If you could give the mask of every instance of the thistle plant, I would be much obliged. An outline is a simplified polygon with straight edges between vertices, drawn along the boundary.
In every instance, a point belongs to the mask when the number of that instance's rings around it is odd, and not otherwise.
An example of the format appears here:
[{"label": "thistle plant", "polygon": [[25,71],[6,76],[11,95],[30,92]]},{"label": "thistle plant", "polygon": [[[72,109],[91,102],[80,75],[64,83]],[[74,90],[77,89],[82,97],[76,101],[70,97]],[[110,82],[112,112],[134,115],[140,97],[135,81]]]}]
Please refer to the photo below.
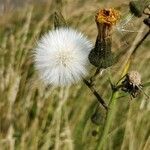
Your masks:
[{"label": "thistle plant", "polygon": [[[141,82],[141,77],[139,73],[133,71],[128,73],[126,67],[130,65],[129,60],[125,67],[125,71],[122,75],[126,77],[120,84],[120,79],[116,85],[111,84],[112,90],[112,96],[108,106],[105,101],[96,90],[94,86],[93,78],[99,74],[100,69],[105,69],[115,64],[116,62],[114,53],[112,53],[112,38],[113,28],[119,19],[120,17],[119,11],[118,11],[113,8],[107,9],[100,9],[96,14],[95,19],[97,27],[98,33],[95,44],[94,48],[89,40],[81,33],[69,27],[68,26],[62,14],[60,13],[54,13],[54,30],[50,31],[41,38],[35,51],[35,66],[39,72],[41,77],[46,84],[57,86],[64,86],[73,84],[83,79],[84,83],[89,87],[98,100],[108,112],[104,128],[104,132],[102,135],[102,142],[100,142],[100,150],[108,132],[110,125],[110,121],[113,117],[114,106],[116,102],[116,94],[119,89],[130,94],[135,98],[139,90],[142,89]],[[137,1],[131,1],[129,4],[130,11],[136,17],[141,17],[145,9],[149,8]],[[91,76],[90,80],[86,79],[88,64],[89,62],[97,68],[95,75]],[[147,36],[147,33],[146,37],[140,41],[132,52],[131,57],[149,34],[149,31]],[[149,20],[144,20],[144,23],[149,26]]]},{"label": "thistle plant", "polygon": [[[149,31],[142,39],[137,42],[135,47],[132,51],[130,56],[126,63],[122,73],[121,78],[115,85],[110,81],[112,89],[112,95],[109,102],[108,107],[106,102],[97,91],[95,87],[94,82],[95,77],[99,75],[100,70],[110,67],[116,63],[115,55],[112,51],[112,34],[113,28],[116,24],[120,17],[120,13],[112,7],[108,9],[99,9],[95,16],[96,23],[98,32],[95,44],[95,47],[93,47],[90,41],[81,33],[69,27],[68,26],[62,14],[55,13],[54,18],[54,30],[50,31],[42,37],[37,46],[35,50],[35,66],[40,73],[41,78],[45,81],[46,84],[50,84],[56,86],[63,86],[70,85],[76,83],[82,79],[95,96],[100,104],[105,108],[107,114],[102,133],[99,137],[100,141],[97,146],[97,150],[101,150],[105,141],[115,114],[115,108],[117,97],[119,96],[119,92],[120,88],[123,92],[126,92],[134,98],[138,95],[140,90],[142,90],[141,75],[136,71],[128,72],[131,61],[136,51],[149,34]],[[142,7],[137,1],[131,1],[129,5],[130,10],[132,14],[136,17],[141,17],[146,8],[143,4]],[[96,71],[94,75],[90,76],[90,79],[86,79],[88,67],[89,62],[96,67]],[[144,22],[145,24],[149,26],[149,16]]]},{"label": "thistle plant", "polygon": [[[137,50],[143,42],[148,36],[150,34],[150,30],[148,30],[148,31],[144,36],[143,38],[139,39],[139,41],[135,39],[135,43],[136,43],[134,48],[130,47],[131,53],[124,67],[122,72],[121,77],[118,81],[117,84],[117,86],[115,86],[110,82],[111,83],[112,91],[112,95],[109,102],[109,106],[110,110],[108,111],[105,123],[102,134],[100,136],[100,141],[97,145],[97,149],[99,150],[103,149],[103,144],[104,146],[105,141],[107,138],[111,124],[112,120],[113,121],[116,111],[116,101],[119,96],[119,90],[121,86],[122,88],[122,90],[129,93],[130,94],[135,98],[140,88],[138,87],[141,86],[141,75],[136,71],[128,72],[129,69],[132,61],[134,57]],[[120,85],[120,81],[126,76],[127,78],[123,81]],[[149,98],[149,96],[145,95]]]},{"label": "thistle plant", "polygon": [[0,12],[1,17],[0,24],[0,77],[1,81],[0,86],[0,150],[29,150],[50,150],[114,150],[118,149],[125,150],[150,150],[149,140],[150,120],[149,113],[150,109],[149,94],[149,88],[150,84],[149,77],[150,54],[149,50],[150,24],[150,9],[149,0],[134,0],[127,4],[127,1],[112,0],[106,8],[106,1],[101,2],[88,0],[84,1],[80,0],[65,0],[47,1],[49,2],[45,4],[29,6],[20,10],[13,10],[10,15],[1,14],[4,7],[0,7]]}]

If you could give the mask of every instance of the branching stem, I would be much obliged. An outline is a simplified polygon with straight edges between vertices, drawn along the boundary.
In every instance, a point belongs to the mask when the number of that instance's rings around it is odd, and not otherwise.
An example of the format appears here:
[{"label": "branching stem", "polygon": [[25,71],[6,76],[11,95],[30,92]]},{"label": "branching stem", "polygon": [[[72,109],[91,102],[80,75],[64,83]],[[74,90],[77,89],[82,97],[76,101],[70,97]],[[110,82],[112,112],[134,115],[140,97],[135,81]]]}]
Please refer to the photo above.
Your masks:
[{"label": "branching stem", "polygon": [[93,86],[94,85],[94,81],[95,81],[97,76],[98,76],[100,72],[100,68],[97,68],[95,74],[90,78],[90,82]]},{"label": "branching stem", "polygon": [[[108,134],[114,118],[115,117],[116,107],[116,102],[118,95],[119,97],[119,92],[117,90],[113,90],[111,100],[110,98],[109,106],[108,104],[109,110],[107,112],[106,120],[104,126],[103,131],[102,129],[102,134],[100,136],[99,141],[100,141],[97,146],[96,149],[98,150],[102,150],[103,148],[103,146],[106,141]],[[131,59],[134,55],[135,53],[142,43],[143,43],[150,33],[150,29],[137,43],[130,56],[124,68],[121,78],[122,79],[128,71],[129,68],[131,64]],[[118,84],[120,81],[117,83]]]},{"label": "branching stem", "polygon": [[105,102],[101,96],[100,96],[96,90],[92,84],[91,86],[91,83],[85,79],[83,79],[83,81],[92,92],[95,96],[100,104],[107,110],[108,110],[108,108]]},{"label": "branching stem", "polygon": [[150,33],[150,28],[143,37],[137,44],[134,50],[133,51],[132,55],[134,55],[141,44],[143,43]]}]

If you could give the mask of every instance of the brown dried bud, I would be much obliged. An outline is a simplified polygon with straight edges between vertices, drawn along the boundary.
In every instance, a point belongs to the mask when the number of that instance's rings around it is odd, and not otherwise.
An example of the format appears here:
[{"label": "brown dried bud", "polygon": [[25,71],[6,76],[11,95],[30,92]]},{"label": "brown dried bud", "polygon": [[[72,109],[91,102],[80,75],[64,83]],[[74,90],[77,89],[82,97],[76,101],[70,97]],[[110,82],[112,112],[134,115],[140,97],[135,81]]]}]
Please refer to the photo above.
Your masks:
[{"label": "brown dried bud", "polygon": [[114,56],[112,52],[111,51],[111,41],[112,41],[111,37],[112,31],[111,33],[112,27],[115,23],[116,25],[116,23],[119,18],[119,12],[116,10],[111,8],[109,9],[103,9],[98,11],[95,17],[96,24],[97,24],[98,33],[95,45],[95,46],[94,50],[93,48],[89,55],[89,61],[95,66],[99,68],[106,68],[110,66],[114,63]]},{"label": "brown dried bud", "polygon": [[135,15],[133,16],[140,17],[141,17],[143,13],[144,7],[143,3],[139,1],[130,1],[129,5],[131,13]]}]

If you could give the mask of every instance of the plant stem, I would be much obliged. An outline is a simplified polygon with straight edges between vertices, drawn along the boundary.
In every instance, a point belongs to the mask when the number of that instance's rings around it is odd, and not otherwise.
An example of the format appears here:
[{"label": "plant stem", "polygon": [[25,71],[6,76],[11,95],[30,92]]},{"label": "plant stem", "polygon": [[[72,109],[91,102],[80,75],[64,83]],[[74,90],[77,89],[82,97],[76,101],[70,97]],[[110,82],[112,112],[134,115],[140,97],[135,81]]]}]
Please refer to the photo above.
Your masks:
[{"label": "plant stem", "polygon": [[132,54],[133,55],[134,55],[139,47],[144,41],[148,36],[150,33],[150,28],[143,37],[137,44]]},{"label": "plant stem", "polygon": [[100,138],[100,142],[98,144],[96,149],[98,150],[102,150],[104,142],[105,142],[109,131],[110,127],[115,115],[116,109],[116,99],[118,96],[118,92],[116,91],[115,90],[112,94],[109,104],[108,108],[109,106],[109,108],[106,118],[105,124],[104,125],[104,129]]},{"label": "plant stem", "polygon": [[84,84],[85,83],[95,96],[100,104],[107,110],[108,110],[108,108],[104,100],[103,99],[98,93],[93,86],[92,84],[91,86],[91,83],[85,79],[83,79]]},{"label": "plant stem", "polygon": [[100,72],[100,68],[97,68],[95,73],[94,74],[90,79],[90,83],[93,84],[94,84],[94,82],[96,78],[99,74]]}]

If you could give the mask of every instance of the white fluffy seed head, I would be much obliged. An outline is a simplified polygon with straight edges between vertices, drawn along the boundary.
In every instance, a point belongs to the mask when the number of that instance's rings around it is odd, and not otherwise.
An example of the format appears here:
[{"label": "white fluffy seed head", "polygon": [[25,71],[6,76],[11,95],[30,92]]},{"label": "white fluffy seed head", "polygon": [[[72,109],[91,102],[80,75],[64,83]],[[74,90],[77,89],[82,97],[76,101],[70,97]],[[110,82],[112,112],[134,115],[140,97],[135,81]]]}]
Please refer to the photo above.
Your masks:
[{"label": "white fluffy seed head", "polygon": [[91,42],[87,40],[87,38],[82,34],[70,28],[60,28],[52,31],[50,31],[41,38],[41,40],[37,43],[37,47],[35,50],[35,66],[38,71],[39,71],[40,75],[40,77],[44,80],[46,84],[51,84],[55,86],[62,86],[69,85],[78,81],[83,77],[87,75],[87,70],[86,68],[88,64],[88,57],[89,53],[93,46],[92,46]]}]

